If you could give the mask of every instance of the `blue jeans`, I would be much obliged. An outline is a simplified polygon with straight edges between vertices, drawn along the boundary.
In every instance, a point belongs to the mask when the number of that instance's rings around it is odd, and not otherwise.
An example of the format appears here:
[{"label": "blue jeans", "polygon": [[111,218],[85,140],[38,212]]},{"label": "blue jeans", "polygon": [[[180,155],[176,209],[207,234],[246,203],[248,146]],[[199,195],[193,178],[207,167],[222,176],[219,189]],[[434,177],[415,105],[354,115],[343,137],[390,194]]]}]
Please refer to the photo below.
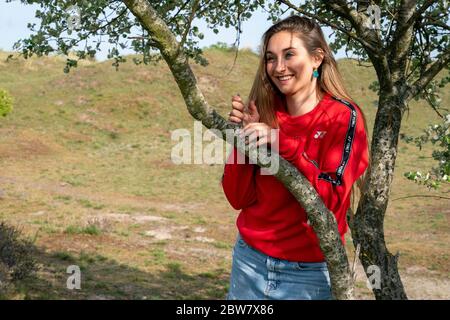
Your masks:
[{"label": "blue jeans", "polygon": [[233,249],[233,258],[229,292],[228,293],[227,299],[232,300],[265,300],[269,299],[284,300],[328,300],[332,299],[330,282],[328,270],[325,262],[313,263],[293,262],[270,257],[252,248],[238,235],[236,243]]}]

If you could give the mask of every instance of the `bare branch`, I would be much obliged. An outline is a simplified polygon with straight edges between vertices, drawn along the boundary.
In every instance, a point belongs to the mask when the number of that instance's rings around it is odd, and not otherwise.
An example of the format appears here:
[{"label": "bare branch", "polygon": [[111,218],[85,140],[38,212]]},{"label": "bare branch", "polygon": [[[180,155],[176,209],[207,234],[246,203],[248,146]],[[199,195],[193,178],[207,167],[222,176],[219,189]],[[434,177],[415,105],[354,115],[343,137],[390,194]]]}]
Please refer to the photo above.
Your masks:
[{"label": "bare branch", "polygon": [[431,195],[411,195],[413,196],[408,196],[397,198],[390,201],[393,201],[400,200],[404,199],[413,198],[425,197],[434,198],[450,200],[450,198],[448,197],[437,196]]},{"label": "bare branch", "polygon": [[238,5],[237,16],[237,21],[236,34],[236,38],[234,44],[235,50],[235,54],[234,58],[233,63],[230,69],[227,73],[226,76],[227,76],[231,73],[234,68],[236,64],[239,53],[239,49],[241,37],[241,23],[242,23],[240,7]]}]

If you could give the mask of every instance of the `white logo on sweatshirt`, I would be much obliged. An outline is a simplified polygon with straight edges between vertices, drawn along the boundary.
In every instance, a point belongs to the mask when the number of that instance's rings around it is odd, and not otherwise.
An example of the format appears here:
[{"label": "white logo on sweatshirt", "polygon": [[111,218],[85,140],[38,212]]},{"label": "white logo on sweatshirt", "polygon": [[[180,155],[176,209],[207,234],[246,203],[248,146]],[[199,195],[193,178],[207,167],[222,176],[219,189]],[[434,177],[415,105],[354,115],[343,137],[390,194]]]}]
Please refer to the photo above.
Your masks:
[{"label": "white logo on sweatshirt", "polygon": [[314,136],[315,139],[323,138],[327,132],[328,131],[317,131],[315,135]]}]

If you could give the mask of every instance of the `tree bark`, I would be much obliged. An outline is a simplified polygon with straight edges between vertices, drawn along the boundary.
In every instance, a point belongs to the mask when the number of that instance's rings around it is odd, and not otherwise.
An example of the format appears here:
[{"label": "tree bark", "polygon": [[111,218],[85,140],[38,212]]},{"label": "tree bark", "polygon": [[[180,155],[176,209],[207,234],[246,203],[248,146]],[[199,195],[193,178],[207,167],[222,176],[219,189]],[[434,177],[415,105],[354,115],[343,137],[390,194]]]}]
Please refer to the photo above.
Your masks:
[{"label": "tree bark", "polygon": [[369,266],[377,266],[380,271],[380,287],[372,286],[376,299],[386,300],[391,299],[407,299],[398,270],[398,254],[394,257],[387,249],[384,237],[384,219],[392,183],[397,153],[397,147],[402,117],[405,109],[405,104],[398,95],[394,95],[381,92],[373,133],[371,167],[365,189],[361,197],[351,230],[354,246],[361,245],[360,259],[369,279],[372,275],[369,271]]},{"label": "tree bark", "polygon": [[[319,240],[320,247],[326,259],[329,271],[333,296],[337,299],[353,299],[353,285],[345,249],[341,241],[334,215],[326,207],[318,194],[308,181],[294,166],[284,159],[277,156],[276,160],[279,160],[279,170],[274,174],[295,197],[306,211],[311,224]],[[208,129],[217,129],[221,131],[222,138],[226,138],[225,130],[237,127],[227,122],[208,105],[197,85],[195,77],[187,61],[174,36],[147,0],[122,0],[149,33],[168,65],[178,85],[190,113],[194,118],[201,121]],[[232,143],[236,145],[239,150],[246,153],[250,159],[263,168],[267,168],[271,166],[270,158],[258,156],[256,150],[244,150],[242,141],[234,135]]]},{"label": "tree bark", "polygon": [[[408,23],[415,12],[415,1],[402,0],[398,12],[397,28],[392,41],[387,48],[387,52],[379,57],[370,55],[378,76],[380,87],[378,108],[375,120],[371,150],[371,166],[365,188],[360,200],[357,212],[355,216],[352,230],[352,236],[355,246],[361,245],[360,258],[369,280],[371,276],[371,266],[377,267],[380,272],[379,286],[371,286],[376,299],[408,299],[406,294],[398,270],[398,262],[399,254],[394,256],[387,249],[384,237],[384,220],[390,194],[397,154],[398,141],[402,118],[408,102],[406,79],[406,72],[407,56],[413,40],[413,24]],[[388,72],[384,72],[387,68]]]}]

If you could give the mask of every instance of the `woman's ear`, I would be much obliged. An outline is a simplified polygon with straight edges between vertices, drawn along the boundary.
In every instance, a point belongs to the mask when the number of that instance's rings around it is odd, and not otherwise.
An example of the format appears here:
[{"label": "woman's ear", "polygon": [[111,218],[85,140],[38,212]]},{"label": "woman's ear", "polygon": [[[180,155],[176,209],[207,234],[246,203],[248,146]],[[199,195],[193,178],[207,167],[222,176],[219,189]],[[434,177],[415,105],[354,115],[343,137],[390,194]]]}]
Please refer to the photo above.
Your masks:
[{"label": "woman's ear", "polygon": [[323,61],[325,55],[323,50],[319,48],[314,52],[313,59],[314,66],[316,69],[319,68]]}]

